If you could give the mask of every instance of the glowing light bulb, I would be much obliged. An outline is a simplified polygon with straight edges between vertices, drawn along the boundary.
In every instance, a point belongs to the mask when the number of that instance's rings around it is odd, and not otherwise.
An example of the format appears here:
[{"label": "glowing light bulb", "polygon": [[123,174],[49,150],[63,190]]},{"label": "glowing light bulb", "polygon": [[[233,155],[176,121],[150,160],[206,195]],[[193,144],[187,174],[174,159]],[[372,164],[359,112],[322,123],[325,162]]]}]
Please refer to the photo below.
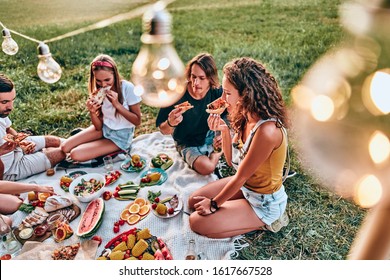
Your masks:
[{"label": "glowing light bulb", "polygon": [[48,46],[44,43],[40,43],[38,47],[38,53],[39,63],[37,69],[38,76],[39,76],[41,80],[47,83],[53,83],[57,82],[60,78],[62,73],[60,65],[53,59]]},{"label": "glowing light bulb", "polygon": [[369,208],[373,206],[378,203],[382,196],[382,185],[378,178],[376,176],[372,175],[366,175],[359,181],[355,187],[356,189],[355,201],[362,207]]},{"label": "glowing light bulb", "polygon": [[18,51],[19,48],[16,42],[12,39],[10,31],[8,29],[4,28],[2,31],[3,37],[4,39],[2,43],[2,48],[3,52],[9,55],[15,55]]},{"label": "glowing light bulb", "polygon": [[158,2],[154,5],[152,10],[146,12],[143,17],[144,34],[140,37],[143,44],[139,53],[133,64],[132,71],[132,81],[135,86],[135,93],[140,96],[145,104],[155,107],[166,107],[171,105],[178,101],[184,93],[185,87],[184,66],[172,44],[173,38],[170,31],[171,27],[171,16],[165,9],[165,4]]},{"label": "glowing light bulb", "polygon": [[374,163],[379,164],[383,163],[384,162],[389,158],[390,154],[390,142],[387,136],[383,134],[383,133],[379,131],[375,131],[371,138],[369,142],[369,147],[368,145],[370,156]]}]

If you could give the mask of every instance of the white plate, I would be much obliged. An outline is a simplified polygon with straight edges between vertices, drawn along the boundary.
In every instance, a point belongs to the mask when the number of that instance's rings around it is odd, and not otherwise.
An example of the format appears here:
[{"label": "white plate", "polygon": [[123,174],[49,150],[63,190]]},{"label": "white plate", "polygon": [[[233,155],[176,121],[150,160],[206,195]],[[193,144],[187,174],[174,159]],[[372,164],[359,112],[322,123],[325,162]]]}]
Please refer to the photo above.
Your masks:
[{"label": "white plate", "polygon": [[[161,191],[162,192],[160,196],[159,195],[160,200],[164,200],[166,198],[170,196],[174,196],[176,194],[178,197],[178,205],[175,209],[174,207],[174,212],[173,214],[169,214],[163,215],[158,214],[156,210],[151,209],[153,212],[153,214],[160,218],[161,218],[165,219],[174,217],[180,213],[183,207],[183,203],[178,193],[172,193]],[[168,201],[164,204],[166,205],[168,209],[172,207],[171,206]]]}]

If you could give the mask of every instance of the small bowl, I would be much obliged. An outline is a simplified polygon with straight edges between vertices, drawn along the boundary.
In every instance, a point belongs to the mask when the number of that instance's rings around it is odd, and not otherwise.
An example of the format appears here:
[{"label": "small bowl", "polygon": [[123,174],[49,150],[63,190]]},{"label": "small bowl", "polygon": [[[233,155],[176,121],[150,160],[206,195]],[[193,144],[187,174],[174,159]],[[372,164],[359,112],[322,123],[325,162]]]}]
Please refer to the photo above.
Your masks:
[{"label": "small bowl", "polygon": [[[90,173],[80,176],[73,180],[69,187],[69,193],[71,194],[77,199],[81,202],[85,202],[86,203],[91,201],[101,196],[105,190],[105,176],[101,174],[97,173]],[[97,191],[91,194],[80,195],[76,195],[75,192],[75,187],[80,184],[81,184],[82,180],[87,181],[91,181],[89,180],[94,179],[99,182],[102,183],[102,187]]]}]

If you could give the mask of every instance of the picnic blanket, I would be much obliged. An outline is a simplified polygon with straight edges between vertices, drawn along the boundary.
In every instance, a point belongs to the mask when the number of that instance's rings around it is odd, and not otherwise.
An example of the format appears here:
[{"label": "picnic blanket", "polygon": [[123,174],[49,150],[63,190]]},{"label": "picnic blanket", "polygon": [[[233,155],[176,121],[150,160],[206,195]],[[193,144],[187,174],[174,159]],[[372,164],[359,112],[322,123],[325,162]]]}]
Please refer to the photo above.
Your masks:
[{"label": "picnic blanket", "polygon": [[[97,248],[96,257],[100,255],[104,245],[112,238],[120,233],[134,227],[142,229],[149,228],[152,235],[163,238],[175,260],[184,260],[190,238],[195,240],[197,252],[202,251],[209,260],[221,260],[231,259],[232,254],[236,253],[235,240],[239,241],[241,237],[218,239],[213,239],[198,235],[189,228],[189,216],[184,213],[180,213],[174,217],[166,219],[162,219],[151,213],[144,219],[132,226],[127,224],[121,226],[118,234],[113,232],[114,223],[119,220],[120,214],[131,201],[120,201],[113,198],[105,202],[104,221],[96,233],[104,239],[101,247]],[[190,168],[181,158],[177,152],[172,137],[164,135],[159,132],[137,136],[132,143],[131,154],[138,154],[147,160],[147,166],[143,171],[149,168],[150,160],[159,153],[163,152],[167,154],[174,160],[174,164],[166,171],[168,178],[163,184],[142,188],[137,195],[147,198],[148,190],[174,193],[178,193],[183,202],[183,211],[189,212],[187,201],[191,192],[218,178],[214,174],[206,176],[200,175]],[[59,186],[60,178],[67,173],[81,169],[57,170],[56,174],[50,177],[43,173],[28,178],[22,181],[27,182],[35,181],[40,184],[53,186],[57,194],[63,195],[72,198],[76,205],[80,207],[82,214],[88,203],[80,203],[68,193],[64,192]],[[122,171],[119,167],[125,158],[118,158],[114,165],[114,170],[120,170],[123,175],[114,184],[105,187],[112,192],[118,184],[124,183],[130,180],[138,184],[142,173],[129,173]],[[26,213],[18,211],[11,216],[16,227],[27,214]],[[57,246],[68,245],[85,240],[79,238],[75,234],[70,238],[65,240]],[[104,166],[92,168],[84,168],[81,170],[91,173],[105,173],[104,167]],[[81,215],[69,224],[76,231]],[[55,243],[53,238],[48,238],[42,243],[47,244]]]}]

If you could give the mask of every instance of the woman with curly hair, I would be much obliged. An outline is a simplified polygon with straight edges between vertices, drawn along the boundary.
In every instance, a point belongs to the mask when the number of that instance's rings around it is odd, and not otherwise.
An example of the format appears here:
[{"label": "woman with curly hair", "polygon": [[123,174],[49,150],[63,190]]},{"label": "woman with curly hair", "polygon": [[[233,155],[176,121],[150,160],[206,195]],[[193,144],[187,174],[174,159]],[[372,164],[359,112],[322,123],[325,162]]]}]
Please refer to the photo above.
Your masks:
[{"label": "woman with curly hair", "polygon": [[229,111],[230,125],[234,134],[219,115],[211,115],[207,121],[211,130],[222,132],[222,147],[228,164],[233,166],[237,171],[235,175],[212,182],[193,193],[189,199],[189,206],[195,210],[190,217],[190,223],[191,229],[199,234],[214,238],[226,238],[246,233],[255,230],[264,229],[276,232],[288,223],[288,217],[286,212],[287,196],[283,184],[283,168],[286,160],[288,143],[286,129],[287,122],[286,109],[276,80],[265,68],[261,63],[253,59],[244,57],[232,61],[226,64],[223,69],[223,96],[229,104]]}]

